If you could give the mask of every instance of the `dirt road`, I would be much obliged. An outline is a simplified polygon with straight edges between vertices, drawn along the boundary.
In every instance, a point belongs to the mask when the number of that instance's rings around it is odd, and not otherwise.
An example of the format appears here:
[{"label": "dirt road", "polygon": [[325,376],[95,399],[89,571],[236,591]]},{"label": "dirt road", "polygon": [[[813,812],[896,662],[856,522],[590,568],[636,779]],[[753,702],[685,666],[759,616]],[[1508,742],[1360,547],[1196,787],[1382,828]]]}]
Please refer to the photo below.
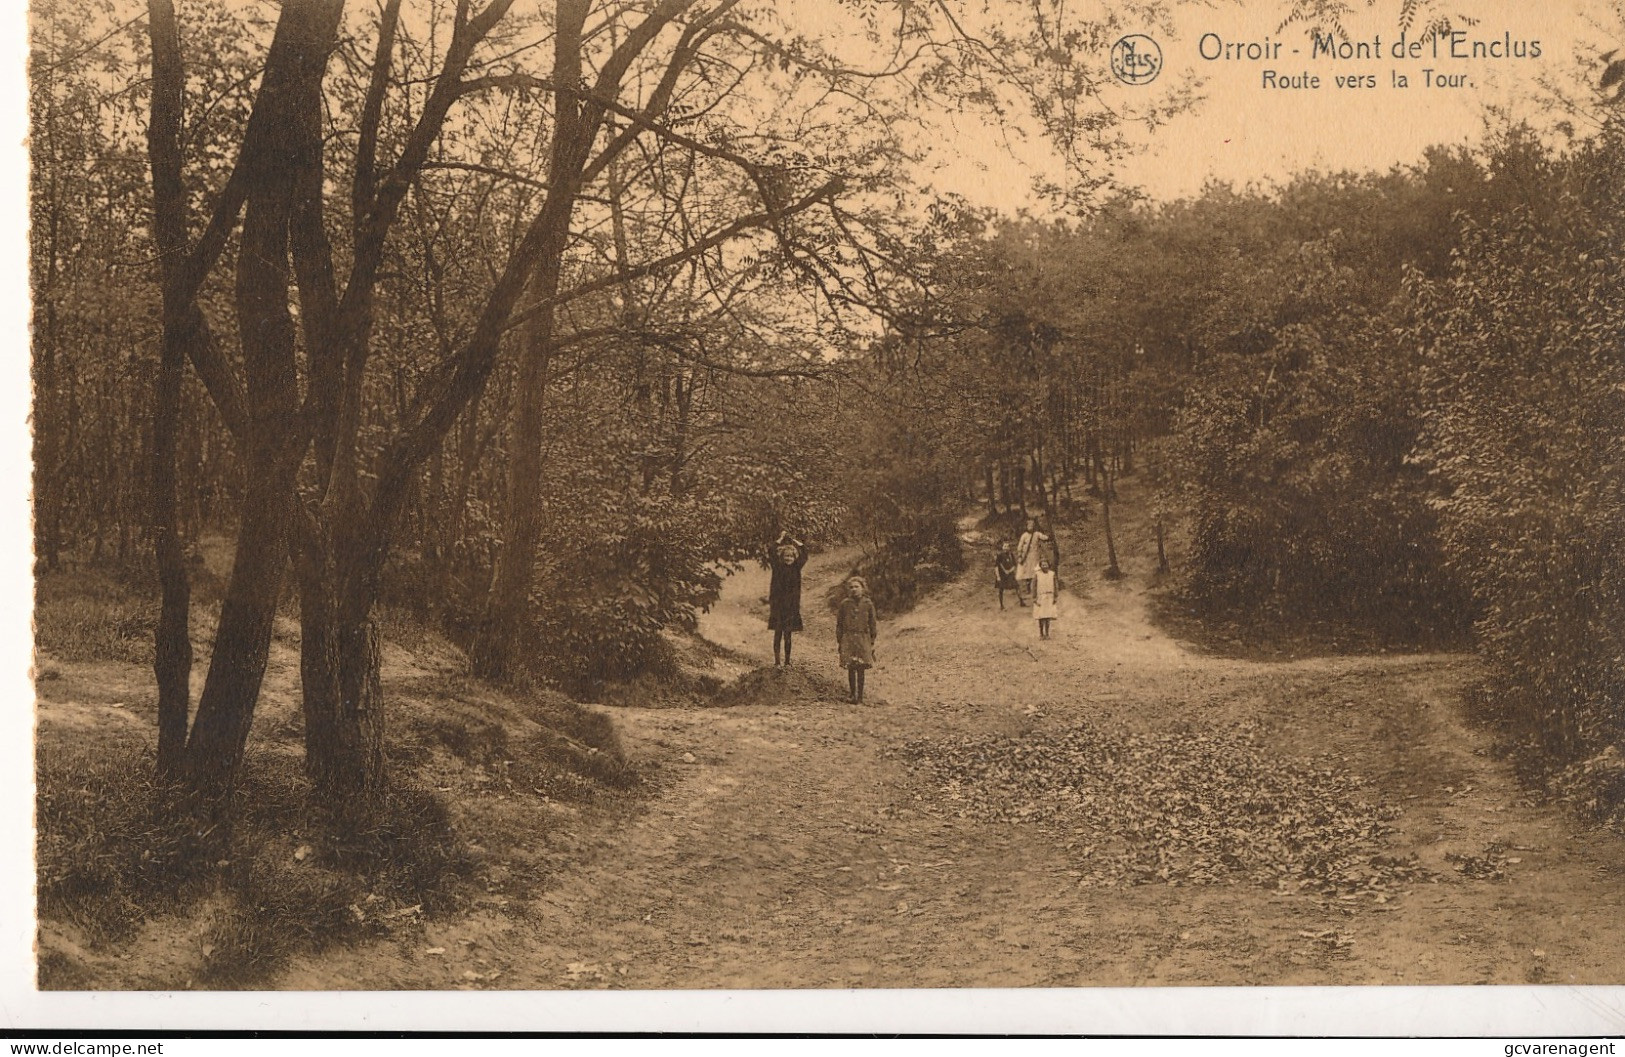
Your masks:
[{"label": "dirt road", "polygon": [[[1625,845],[1525,800],[1505,763],[1490,758],[1487,736],[1463,724],[1458,697],[1473,663],[1463,656],[1350,656],[1263,663],[1204,656],[1169,638],[1148,620],[1144,585],[1074,573],[1053,638],[1041,643],[1027,609],[997,610],[978,549],[972,572],[882,629],[869,706],[845,704],[821,587],[841,573],[837,559],[814,559],[807,570],[807,631],[798,640],[795,672],[773,672],[762,573],[736,575],[701,631],[758,663],[735,708],[616,709],[630,755],[654,767],[662,789],[631,816],[593,831],[523,918],[499,916],[428,925],[424,936],[394,949],[336,952],[292,967],[279,987],[711,988],[1546,983],[1625,982]],[[1293,767],[1333,758],[1393,811],[1383,853],[1414,862],[1416,875],[1373,898],[1290,892],[1249,884],[1084,886],[1078,853],[1059,826],[983,819],[954,809],[896,753],[902,743],[1065,730],[1083,721],[1099,731],[1149,736],[1256,725],[1267,751]]]}]

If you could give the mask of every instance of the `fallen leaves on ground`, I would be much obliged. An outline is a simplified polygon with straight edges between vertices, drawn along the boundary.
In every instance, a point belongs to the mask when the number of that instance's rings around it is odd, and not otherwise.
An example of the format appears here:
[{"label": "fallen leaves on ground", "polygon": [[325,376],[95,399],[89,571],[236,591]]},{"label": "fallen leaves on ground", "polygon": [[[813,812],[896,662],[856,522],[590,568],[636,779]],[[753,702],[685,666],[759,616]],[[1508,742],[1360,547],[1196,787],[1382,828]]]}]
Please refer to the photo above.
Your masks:
[{"label": "fallen leaves on ground", "polygon": [[1299,764],[1269,753],[1255,727],[1151,733],[1106,732],[1087,724],[1006,736],[963,736],[906,742],[891,752],[934,789],[921,797],[928,809],[983,821],[1042,824],[1070,830],[1075,837],[1068,845],[1080,886],[1233,884],[1243,880],[1289,892],[1366,896],[1387,903],[1397,885],[1429,876],[1414,860],[1381,853],[1399,810],[1366,796],[1363,779],[1328,763]]},{"label": "fallen leaves on ground", "polygon": [[1445,860],[1453,864],[1456,870],[1469,879],[1502,882],[1506,880],[1505,865],[1522,861],[1517,858],[1509,859],[1505,854],[1505,847],[1497,842],[1490,842],[1479,855],[1446,852],[1444,856]]},{"label": "fallen leaves on ground", "polygon": [[1314,941],[1315,947],[1319,952],[1338,957],[1347,957],[1352,951],[1354,940],[1352,936],[1334,929],[1326,929],[1321,931],[1299,930],[1298,935],[1303,938]]},{"label": "fallen leaves on ground", "polygon": [[[572,984],[590,984],[606,986],[616,976],[624,977],[627,973],[626,965],[610,962],[570,962],[565,968],[562,978]],[[493,978],[500,973],[493,972],[486,979]]]}]

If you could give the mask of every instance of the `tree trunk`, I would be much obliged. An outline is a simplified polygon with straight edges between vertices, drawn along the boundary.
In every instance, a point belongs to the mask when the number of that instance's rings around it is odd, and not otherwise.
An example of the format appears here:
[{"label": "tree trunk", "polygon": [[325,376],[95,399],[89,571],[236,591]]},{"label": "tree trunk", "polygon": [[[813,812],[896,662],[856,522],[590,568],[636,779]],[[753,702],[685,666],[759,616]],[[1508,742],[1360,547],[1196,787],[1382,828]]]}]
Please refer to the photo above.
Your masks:
[{"label": "tree trunk", "polygon": [[[545,402],[552,347],[553,314],[550,309],[538,312],[527,329],[526,344],[519,367],[516,393],[517,405],[509,448],[508,506],[504,537],[480,626],[471,653],[472,670],[483,679],[504,680],[513,674],[514,660],[528,606],[540,538],[543,513],[543,479],[546,424]],[[550,299],[557,290],[558,275],[556,267],[533,280],[534,301]]]},{"label": "tree trunk", "polygon": [[149,33],[153,54],[152,110],[148,131],[148,151],[154,191],[154,235],[163,259],[163,325],[152,415],[152,521],[161,603],[155,634],[154,670],[158,694],[157,772],[163,778],[181,777],[186,758],[193,652],[189,634],[190,594],[184,552],[180,542],[176,443],[180,423],[182,387],[189,342],[198,340],[201,320],[195,301],[177,288],[175,258],[186,241],[180,136],[183,101],[183,74],[180,63],[178,22],[169,0],[157,0],[149,6]]},{"label": "tree trunk", "polygon": [[187,748],[186,774],[192,790],[210,804],[221,801],[231,790],[243,755],[268,656],[287,553],[284,526],[292,473],[267,473],[250,471],[232,572],[222,606],[205,685]]},{"label": "tree trunk", "polygon": [[1052,499],[1049,487],[1049,473],[1040,450],[1032,456],[1034,485],[1038,496],[1041,511],[1048,517],[1053,517],[1053,510]]},{"label": "tree trunk", "polygon": [[179,529],[176,441],[179,426],[184,369],[190,341],[198,340],[201,320],[194,298],[177,287],[178,256],[186,241],[185,195],[182,177],[181,133],[184,79],[179,50],[179,26],[170,0],[152,0],[147,18],[153,57],[148,149],[154,196],[154,237],[159,249],[164,286],[160,364],[154,390],[151,512],[161,603],[155,634],[154,670],[158,694],[157,773],[166,780],[184,776],[193,654],[189,633],[190,593]]},{"label": "tree trunk", "polygon": [[[244,208],[236,265],[234,305],[242,354],[244,415],[238,439],[248,484],[241,511],[234,565],[221,610],[208,674],[187,748],[186,775],[191,791],[208,810],[226,803],[241,764],[268,657],[277,604],[288,559],[287,528],[306,440],[301,424],[295,324],[289,308],[290,279],[289,236],[300,169],[301,133],[310,114],[320,114],[322,80],[338,22],[339,4],[302,3],[283,6],[245,137],[239,172]],[[172,291],[188,310],[196,309],[196,286],[184,290],[178,281]]]},{"label": "tree trunk", "polygon": [[457,445],[457,472],[448,501],[448,514],[445,524],[445,530],[439,550],[444,557],[441,568],[436,570],[437,598],[445,611],[449,612],[454,604],[452,596],[453,575],[459,564],[454,560],[458,544],[463,538],[468,510],[468,497],[484,453],[494,439],[498,428],[494,422],[489,428],[482,429],[481,420],[482,398],[477,394],[464,413],[464,426],[459,434]]},{"label": "tree trunk", "polygon": [[384,783],[384,712],[380,676],[380,653],[377,630],[365,607],[341,596],[347,591],[332,575],[336,564],[330,554],[308,555],[301,565],[301,672],[305,726],[306,772],[319,794],[338,809],[354,808],[376,799]]},{"label": "tree trunk", "polygon": [[1108,555],[1108,566],[1105,574],[1108,579],[1116,580],[1121,578],[1122,574],[1119,566],[1111,522],[1110,514],[1112,490],[1110,478],[1107,476],[1102,501],[1104,539],[1106,543]]},{"label": "tree trunk", "polygon": [[161,596],[160,614],[155,631],[154,671],[158,694],[157,771],[162,778],[179,776],[184,762],[190,704],[190,678],[194,653],[189,634],[190,594],[188,574],[179,530],[176,443],[179,421],[181,388],[186,356],[181,334],[166,326],[161,346],[160,366],[155,386],[152,420],[151,495],[155,556]]},{"label": "tree trunk", "polygon": [[58,230],[61,208],[55,199],[55,164],[44,162],[51,174],[52,202],[47,239],[49,249],[43,298],[36,287],[35,391],[34,400],[34,458],[37,471],[34,477],[36,546],[47,569],[56,570],[60,562],[63,480],[67,466],[61,439],[68,426],[58,406],[56,289],[58,281]]},{"label": "tree trunk", "polygon": [[[510,449],[508,501],[504,540],[490,592],[471,654],[472,668],[481,678],[504,679],[512,674],[520,631],[525,618],[539,542],[542,514],[542,476],[545,433],[545,398],[554,339],[555,313],[552,303],[559,290],[561,264],[568,243],[576,196],[595,128],[584,131],[579,101],[565,86],[554,91],[554,129],[548,176],[548,194],[538,219],[542,232],[526,290],[531,309],[526,325],[516,390],[517,407]],[[555,30],[553,71],[555,85],[574,86],[582,77],[581,34],[589,6],[584,2],[561,4]]]},{"label": "tree trunk", "polygon": [[685,377],[686,372],[679,370],[674,378],[674,388],[677,416],[673,440],[673,451],[670,475],[670,490],[673,497],[682,497],[686,489],[683,473],[688,457],[688,441],[689,425],[695,381],[690,377]]}]

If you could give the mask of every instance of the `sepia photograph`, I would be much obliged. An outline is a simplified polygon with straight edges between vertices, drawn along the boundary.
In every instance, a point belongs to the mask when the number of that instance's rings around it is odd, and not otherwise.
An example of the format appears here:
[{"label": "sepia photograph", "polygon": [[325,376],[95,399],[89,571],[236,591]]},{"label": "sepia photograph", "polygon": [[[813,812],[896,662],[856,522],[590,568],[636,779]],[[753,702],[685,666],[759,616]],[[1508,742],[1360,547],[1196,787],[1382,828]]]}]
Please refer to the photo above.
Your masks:
[{"label": "sepia photograph", "polygon": [[[418,1026],[448,993],[620,992],[641,1026],[682,1023],[683,993],[850,994],[870,1026],[1059,1024],[1018,1004],[1039,988],[1058,1009],[1167,1007],[1121,1023],[1323,1034],[1335,1006],[1353,1034],[1625,1031],[1625,2],[1610,0],[364,0],[32,0],[26,23],[26,298],[29,501],[15,548],[32,618],[32,709],[17,709],[19,864],[29,1010],[201,1010],[207,993],[351,993],[318,1011],[389,1003],[374,1027]],[[580,1027],[513,1002],[471,1028]],[[173,1006],[94,1005],[126,993],[173,995]],[[824,1030],[783,1006],[760,1029]],[[1288,993],[1300,1019],[1244,1012]],[[1411,1012],[1358,1012],[1381,994]]]}]

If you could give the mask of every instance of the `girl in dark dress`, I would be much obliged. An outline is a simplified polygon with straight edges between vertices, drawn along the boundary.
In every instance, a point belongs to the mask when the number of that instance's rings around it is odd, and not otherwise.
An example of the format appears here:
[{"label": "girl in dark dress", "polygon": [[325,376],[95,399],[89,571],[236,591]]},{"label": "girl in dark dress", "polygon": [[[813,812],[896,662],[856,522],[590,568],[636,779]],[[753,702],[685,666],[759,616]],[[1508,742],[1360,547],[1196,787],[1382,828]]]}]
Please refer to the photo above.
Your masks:
[{"label": "girl in dark dress", "polygon": [[768,562],[771,569],[768,627],[774,631],[775,665],[790,666],[794,632],[804,630],[800,607],[803,568],[808,558],[807,545],[784,532],[768,550]]},{"label": "girl in dark dress", "polygon": [[861,577],[852,577],[848,582],[848,597],[842,601],[837,612],[836,635],[840,662],[848,671],[850,700],[855,703],[863,703],[866,671],[874,665],[874,646],[877,635],[877,623],[875,607],[866,592],[866,585]]},{"label": "girl in dark dress", "polygon": [[1017,573],[1018,564],[1009,542],[1004,542],[995,558],[995,585],[998,592],[999,606],[1001,611],[1005,609],[1004,597],[1006,590],[1019,592]]}]

